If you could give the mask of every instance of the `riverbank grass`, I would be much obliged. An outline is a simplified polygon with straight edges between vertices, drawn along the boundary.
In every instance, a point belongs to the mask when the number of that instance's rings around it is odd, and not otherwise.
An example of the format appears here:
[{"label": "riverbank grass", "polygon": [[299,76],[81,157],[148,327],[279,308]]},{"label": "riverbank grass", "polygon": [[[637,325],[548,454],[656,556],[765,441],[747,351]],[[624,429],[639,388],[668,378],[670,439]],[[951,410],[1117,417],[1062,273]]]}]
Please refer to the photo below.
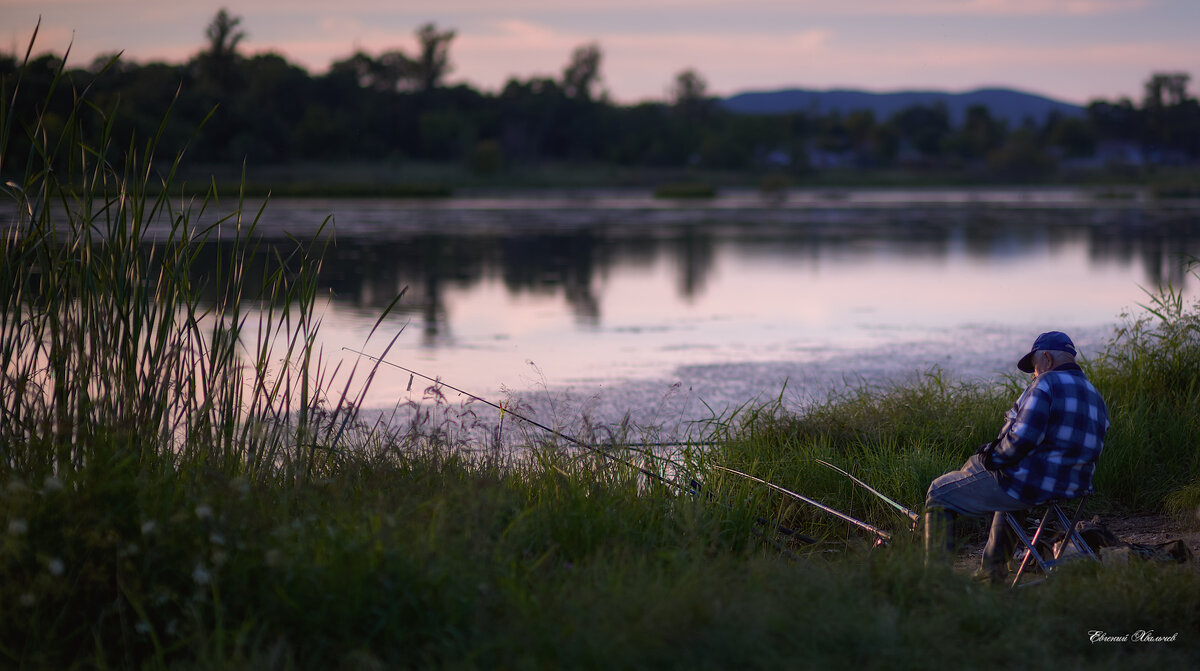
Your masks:
[{"label": "riverbank grass", "polygon": [[[314,309],[321,247],[306,241],[270,258],[263,276],[248,277],[246,259],[265,254],[253,236],[256,206],[244,200],[232,216],[208,222],[210,198],[171,197],[180,156],[162,163],[154,138],[122,142],[112,136],[111,110],[98,110],[78,91],[76,113],[67,119],[16,118],[15,83],[6,82],[0,109],[3,197],[16,213],[4,231],[0,271],[0,666],[25,669],[102,668],[889,668],[957,667],[968,653],[975,668],[1009,668],[1015,659],[1032,668],[1184,668],[1200,651],[1200,580],[1194,567],[1143,563],[1071,566],[1037,588],[1005,592],[943,568],[926,569],[919,544],[904,518],[814,461],[827,458],[915,508],[928,481],[989,438],[1017,383],[997,389],[957,385],[934,373],[911,387],[855,391],[797,415],[776,404],[749,406],[705,424],[700,440],[667,463],[619,441],[583,449],[542,434],[518,451],[501,453],[430,426],[367,428],[356,412],[371,370],[347,371],[328,363],[314,345],[321,321]],[[1103,506],[1191,511],[1200,479],[1195,457],[1198,374],[1194,308],[1181,305],[1133,322],[1089,370],[1114,406],[1114,431],[1097,482]],[[887,548],[873,547],[870,535],[750,481],[714,468],[731,466],[801,492],[893,532]],[[216,268],[197,266],[198,252],[219,239],[230,243]],[[28,133],[29,156],[7,154],[11,133]],[[1163,640],[1116,640],[1148,630]],[[1143,464],[1149,434],[1157,464]]]}]

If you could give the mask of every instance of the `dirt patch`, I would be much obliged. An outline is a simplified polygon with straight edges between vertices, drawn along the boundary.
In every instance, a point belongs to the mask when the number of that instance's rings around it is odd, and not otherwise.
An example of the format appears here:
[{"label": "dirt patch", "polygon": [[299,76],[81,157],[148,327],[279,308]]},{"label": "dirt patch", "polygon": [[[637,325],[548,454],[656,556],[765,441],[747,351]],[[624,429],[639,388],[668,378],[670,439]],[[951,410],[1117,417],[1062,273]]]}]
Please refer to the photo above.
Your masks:
[{"label": "dirt patch", "polygon": [[[1153,546],[1175,540],[1183,540],[1192,552],[1191,566],[1200,572],[1200,519],[1189,522],[1178,518],[1160,514],[1132,514],[1112,517],[1099,516],[1099,520],[1122,542]],[[983,546],[986,540],[986,525],[983,535],[975,534],[964,542],[955,560],[955,569],[967,572],[973,572],[980,566]]]},{"label": "dirt patch", "polygon": [[1194,523],[1187,525],[1172,517],[1154,514],[1146,514],[1101,520],[1117,537],[1126,542],[1154,545],[1181,538],[1196,556],[1200,556],[1200,524]]}]

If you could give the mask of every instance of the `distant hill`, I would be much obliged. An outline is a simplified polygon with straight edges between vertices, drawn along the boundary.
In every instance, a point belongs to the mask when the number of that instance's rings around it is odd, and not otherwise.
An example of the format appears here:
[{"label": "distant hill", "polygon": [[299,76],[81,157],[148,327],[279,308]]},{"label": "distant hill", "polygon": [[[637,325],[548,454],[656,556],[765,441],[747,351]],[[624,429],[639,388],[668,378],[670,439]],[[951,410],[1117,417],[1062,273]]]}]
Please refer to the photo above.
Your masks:
[{"label": "distant hill", "polygon": [[1029,117],[1039,124],[1053,111],[1070,116],[1084,115],[1084,107],[1014,90],[994,88],[960,93],[928,91],[907,91],[884,93],[875,93],[853,90],[831,90],[823,91],[800,89],[741,93],[722,100],[721,104],[730,111],[748,114],[775,114],[800,111],[811,111],[821,114],[837,111],[843,114],[861,110],[872,110],[877,119],[883,120],[908,107],[944,103],[949,113],[952,125],[959,125],[965,117],[966,110],[973,105],[985,105],[994,117],[1008,122],[1010,126],[1016,126]]}]

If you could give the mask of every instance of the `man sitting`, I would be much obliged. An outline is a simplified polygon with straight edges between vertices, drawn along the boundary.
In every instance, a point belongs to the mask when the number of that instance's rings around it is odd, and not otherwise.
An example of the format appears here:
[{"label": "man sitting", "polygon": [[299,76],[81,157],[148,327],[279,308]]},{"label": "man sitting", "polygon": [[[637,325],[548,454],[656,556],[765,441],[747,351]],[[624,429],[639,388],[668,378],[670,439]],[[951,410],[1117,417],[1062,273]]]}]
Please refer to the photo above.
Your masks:
[{"label": "man sitting", "polygon": [[1003,582],[1008,575],[1007,562],[1013,546],[1004,519],[1004,512],[1023,510],[1055,499],[1068,499],[1091,493],[1091,481],[1109,423],[1105,401],[1075,362],[1076,350],[1068,335],[1054,330],[1038,336],[1031,349],[1016,365],[1021,371],[1033,374],[1033,380],[1006,414],[1006,421],[997,438],[979,449],[961,468],[934,479],[927,492],[925,518],[925,548],[928,563],[930,556],[953,553],[954,519],[959,514],[976,517],[993,514],[988,540],[984,550],[980,573],[993,582]]}]

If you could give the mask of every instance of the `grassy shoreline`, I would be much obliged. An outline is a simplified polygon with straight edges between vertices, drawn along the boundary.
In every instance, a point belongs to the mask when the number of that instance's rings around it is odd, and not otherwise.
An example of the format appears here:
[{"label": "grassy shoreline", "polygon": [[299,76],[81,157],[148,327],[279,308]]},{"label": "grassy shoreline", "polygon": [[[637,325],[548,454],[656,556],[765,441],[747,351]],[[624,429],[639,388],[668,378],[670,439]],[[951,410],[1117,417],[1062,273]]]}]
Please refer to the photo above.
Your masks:
[{"label": "grassy shoreline", "polygon": [[[171,189],[181,163],[156,164],[154,141],[122,148],[83,117],[96,111],[82,101],[59,138],[37,133],[23,173],[2,191],[18,213],[0,241],[0,664],[12,668],[775,668],[926,668],[955,665],[968,653],[978,668],[1007,668],[1018,658],[1033,668],[1183,666],[1200,652],[1200,575],[1191,567],[1144,563],[1074,566],[1037,588],[1010,592],[975,583],[949,570],[927,570],[906,522],[813,461],[828,458],[910,504],[930,480],[988,439],[1015,388],[987,389],[947,384],[935,374],[911,386],[848,395],[796,417],[768,403],[714,419],[701,441],[716,447],[685,450],[674,465],[648,459],[618,439],[604,445],[619,461],[541,435],[519,454],[456,442],[446,428],[419,424],[374,432],[357,424],[358,397],[349,384],[339,387],[314,345],[320,322],[313,309],[320,258],[318,243],[300,240],[251,283],[242,264],[255,253],[254,211],[239,211],[201,230],[192,224],[217,195],[192,200]],[[1113,408],[1114,426],[1097,479],[1099,509],[1169,510],[1186,517],[1199,507],[1200,310],[1170,293],[1156,297],[1151,313],[1127,323],[1089,371]],[[872,549],[864,535],[749,481],[724,477],[717,465],[740,468],[897,532],[888,549]],[[192,273],[198,251],[218,238],[232,243],[217,272]],[[146,225],[165,211],[175,225],[168,240],[145,246]],[[10,134],[40,127],[0,109],[0,157]],[[1118,636],[1151,630],[1171,641],[1094,643],[1093,631]],[[668,484],[674,468],[696,477],[711,497]],[[778,523],[820,539],[814,546],[774,535]],[[245,319],[252,303],[268,316],[256,324]]]}]

